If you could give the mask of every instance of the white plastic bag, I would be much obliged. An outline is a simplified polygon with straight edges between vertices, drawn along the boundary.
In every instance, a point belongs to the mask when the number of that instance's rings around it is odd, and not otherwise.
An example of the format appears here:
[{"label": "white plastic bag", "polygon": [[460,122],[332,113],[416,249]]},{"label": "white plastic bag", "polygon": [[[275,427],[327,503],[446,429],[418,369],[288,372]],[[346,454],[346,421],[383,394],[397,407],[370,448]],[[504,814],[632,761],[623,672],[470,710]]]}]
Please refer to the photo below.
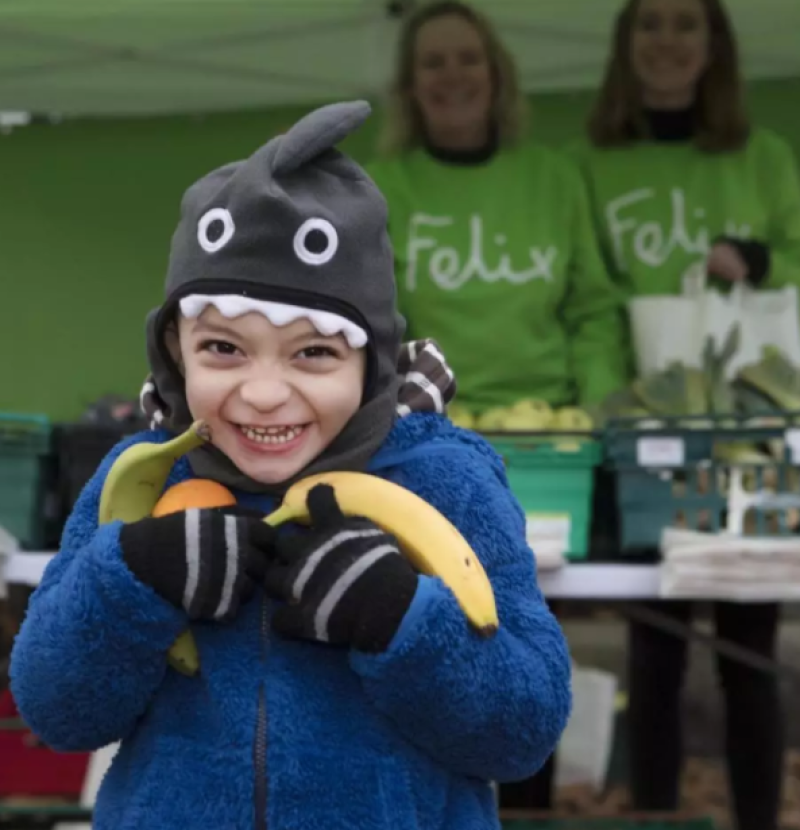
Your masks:
[{"label": "white plastic bag", "polygon": [[8,595],[7,585],[10,581],[8,573],[11,559],[19,549],[19,541],[0,524],[0,599],[6,599]]},{"label": "white plastic bag", "polygon": [[573,664],[572,671],[573,706],[571,716],[557,749],[555,764],[555,787],[588,786],[597,794],[604,789],[613,749],[616,715],[617,676],[599,669],[581,667]]},{"label": "white plastic bag", "polygon": [[663,370],[671,362],[676,361],[701,369],[703,349],[707,337],[712,335],[717,346],[721,345],[733,325],[738,324],[740,329],[740,347],[728,366],[729,378],[742,366],[759,360],[763,346],[772,345],[781,349],[790,361],[800,363],[800,308],[797,289],[792,286],[777,290],[757,291],[744,284],[735,284],[728,295],[707,287],[705,263],[700,263],[688,270],[683,280],[683,294],[673,296],[639,296],[630,301],[629,310],[638,374],[644,376]]}]

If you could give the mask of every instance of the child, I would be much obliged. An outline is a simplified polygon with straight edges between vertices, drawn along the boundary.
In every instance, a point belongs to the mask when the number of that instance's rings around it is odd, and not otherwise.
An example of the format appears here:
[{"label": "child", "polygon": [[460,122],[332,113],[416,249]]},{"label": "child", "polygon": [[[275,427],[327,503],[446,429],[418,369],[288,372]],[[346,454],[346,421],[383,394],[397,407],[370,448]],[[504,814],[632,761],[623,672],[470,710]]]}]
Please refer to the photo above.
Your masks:
[{"label": "child", "polygon": [[[95,828],[335,830],[467,830],[499,827],[490,782],[531,776],[553,750],[568,718],[570,665],[564,637],[537,590],[534,558],[526,543],[523,515],[507,486],[502,463],[484,441],[442,418],[442,390],[423,376],[428,366],[447,380],[434,345],[405,351],[405,380],[398,371],[403,323],[397,315],[385,202],[361,169],[333,147],[368,116],[368,105],[356,102],[318,109],[240,163],[224,166],[188,189],[172,246],[164,305],[148,318],[148,352],[153,376],[145,397],[160,401],[159,428],[125,441],[111,453],[86,487],[66,527],[62,546],[33,597],[12,657],[12,688],[24,720],[57,751],[93,750],[120,740],[121,747],[102,785],[95,809]],[[498,603],[500,630],[488,640],[476,634],[443,582],[414,572],[392,539],[369,521],[343,517],[329,488],[314,491],[312,529],[279,536],[251,514],[270,512],[290,483],[314,472],[338,469],[363,470],[395,481],[430,502],[461,530],[487,569]],[[176,462],[169,484],[192,477],[213,478],[235,491],[239,510],[203,510],[98,527],[98,500],[110,465],[125,446],[142,441],[165,441],[198,417],[209,422],[213,443]],[[189,619],[199,649],[202,671],[190,678],[168,668],[166,653]]]}]

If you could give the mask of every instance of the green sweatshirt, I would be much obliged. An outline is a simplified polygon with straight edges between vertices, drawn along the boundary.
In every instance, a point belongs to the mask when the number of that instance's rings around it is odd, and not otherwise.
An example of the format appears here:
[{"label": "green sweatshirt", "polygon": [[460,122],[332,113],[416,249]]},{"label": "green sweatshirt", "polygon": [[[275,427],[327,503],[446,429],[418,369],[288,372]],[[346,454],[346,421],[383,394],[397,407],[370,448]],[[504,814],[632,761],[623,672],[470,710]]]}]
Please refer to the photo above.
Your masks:
[{"label": "green sweatshirt", "polygon": [[399,158],[372,163],[367,169],[386,197],[389,205],[389,228],[395,252],[398,299],[411,338],[431,337],[437,340],[456,375],[459,402],[477,413],[493,406],[506,406],[526,397],[542,398],[554,405],[596,402],[621,385],[624,374],[620,345],[623,337],[622,299],[609,280],[596,244],[585,189],[571,160],[544,147],[529,146],[500,152],[484,165],[462,165],[440,162],[421,149]]},{"label": "green sweatshirt", "polygon": [[704,260],[716,236],[725,235],[764,242],[770,249],[771,267],[763,288],[800,285],[800,183],[792,151],[784,141],[767,130],[755,130],[745,148],[738,152],[712,155],[698,151],[692,145],[644,142],[631,147],[616,149],[596,149],[583,142],[571,148],[588,185],[594,220],[608,267],[628,296],[680,292],[683,273],[693,264]]}]

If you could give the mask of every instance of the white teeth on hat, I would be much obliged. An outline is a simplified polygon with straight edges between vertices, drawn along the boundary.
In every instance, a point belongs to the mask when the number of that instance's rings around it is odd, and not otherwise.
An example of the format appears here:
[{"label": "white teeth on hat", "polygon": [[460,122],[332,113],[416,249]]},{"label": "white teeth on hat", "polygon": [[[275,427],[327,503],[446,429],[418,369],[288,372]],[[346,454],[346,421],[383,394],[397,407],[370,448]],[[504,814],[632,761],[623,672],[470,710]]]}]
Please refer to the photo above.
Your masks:
[{"label": "white teeth on hat", "polygon": [[307,319],[322,336],[343,335],[351,348],[356,349],[361,348],[367,344],[368,338],[367,333],[358,325],[335,313],[251,298],[237,295],[190,295],[180,300],[180,309],[183,316],[190,319],[196,319],[208,306],[212,306],[228,320],[252,312],[260,313],[275,326],[280,327],[288,325],[299,319]]}]

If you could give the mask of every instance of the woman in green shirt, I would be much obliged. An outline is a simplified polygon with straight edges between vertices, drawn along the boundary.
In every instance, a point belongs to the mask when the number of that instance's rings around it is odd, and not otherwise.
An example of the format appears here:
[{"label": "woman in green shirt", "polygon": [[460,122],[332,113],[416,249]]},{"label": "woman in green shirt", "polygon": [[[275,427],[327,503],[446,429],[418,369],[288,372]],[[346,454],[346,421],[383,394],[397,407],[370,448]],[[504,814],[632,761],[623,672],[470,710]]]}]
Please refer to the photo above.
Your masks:
[{"label": "woman in green shirt", "polygon": [[[454,371],[458,386],[457,402],[474,414],[529,398],[543,399],[552,405],[593,405],[624,384],[624,322],[620,294],[611,284],[597,246],[584,185],[574,163],[563,155],[524,139],[525,100],[519,88],[515,66],[486,19],[463,2],[428,3],[404,22],[380,156],[368,169],[387,198],[400,310],[407,320],[409,338],[436,338]],[[500,784],[500,804],[507,808],[547,808],[551,801],[552,759],[538,776],[524,782]]]},{"label": "woman in green shirt", "polygon": [[412,337],[435,337],[456,373],[459,403],[476,413],[533,396],[554,405],[595,403],[623,384],[621,305],[598,251],[584,187],[574,163],[553,151],[523,140],[524,104],[513,63],[484,18],[459,1],[428,4],[407,20],[402,32],[381,157],[368,168],[388,200],[400,306]]},{"label": "woman in green shirt", "polygon": [[[629,0],[617,21],[613,50],[590,123],[588,140],[575,150],[590,192],[595,223],[608,267],[628,297],[680,292],[683,274],[700,261],[713,278],[771,288],[800,283],[800,188],[792,152],[777,135],[751,125],[743,108],[735,39],[720,0]],[[629,720],[631,785],[634,807],[641,810],[671,810],[677,808],[682,754],[679,698],[686,664],[687,642],[654,628],[634,623],[631,627],[629,649]],[[725,699],[726,749],[738,830],[777,830],[782,774],[782,726],[776,677],[720,656],[717,666]],[[779,615],[778,604],[714,603],[718,635],[770,658],[774,653]],[[658,609],[688,623],[693,607],[686,602],[658,603]]]}]

